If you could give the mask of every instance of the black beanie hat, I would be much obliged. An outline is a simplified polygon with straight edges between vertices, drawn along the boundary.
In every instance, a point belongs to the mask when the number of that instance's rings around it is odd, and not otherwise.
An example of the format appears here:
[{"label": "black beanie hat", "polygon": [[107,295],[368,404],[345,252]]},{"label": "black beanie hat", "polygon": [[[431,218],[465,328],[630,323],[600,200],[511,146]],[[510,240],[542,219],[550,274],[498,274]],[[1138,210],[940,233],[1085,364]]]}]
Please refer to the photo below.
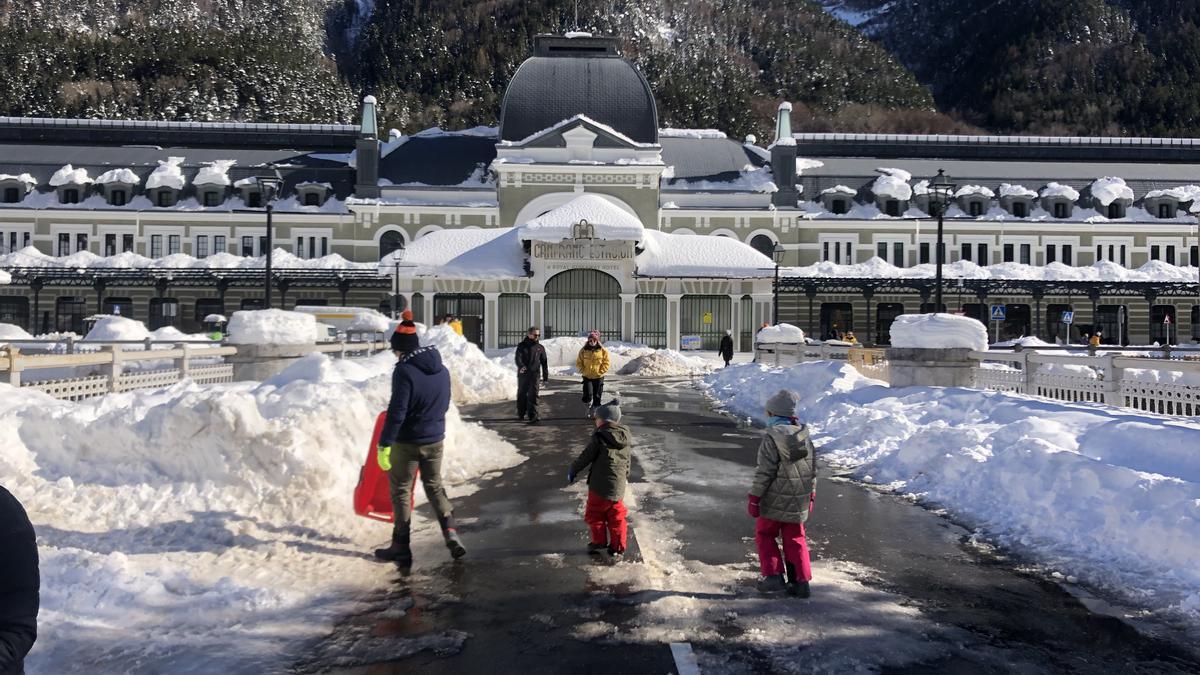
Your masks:
[{"label": "black beanie hat", "polygon": [[411,319],[406,317],[396,328],[390,338],[391,350],[406,353],[411,353],[420,348],[419,340],[415,323]]}]

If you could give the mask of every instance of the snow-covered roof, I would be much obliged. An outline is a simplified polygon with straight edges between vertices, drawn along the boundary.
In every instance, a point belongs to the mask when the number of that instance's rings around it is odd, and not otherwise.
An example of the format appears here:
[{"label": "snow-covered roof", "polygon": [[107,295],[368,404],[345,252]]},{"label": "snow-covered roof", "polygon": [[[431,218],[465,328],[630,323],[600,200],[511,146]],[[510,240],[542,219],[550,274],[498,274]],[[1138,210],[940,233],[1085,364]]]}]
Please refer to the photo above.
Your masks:
[{"label": "snow-covered roof", "polygon": [[976,195],[980,195],[992,199],[995,195],[994,191],[984,186],[978,185],[965,185],[958,188],[954,195],[956,198]]},{"label": "snow-covered roof", "polygon": [[639,219],[601,196],[593,194],[583,194],[568,202],[520,226],[520,239],[524,241],[530,240],[556,242],[572,237],[574,225],[585,219],[593,228],[595,239],[641,241],[644,227]]},{"label": "snow-covered roof", "polygon": [[[682,191],[713,192],[721,191],[770,193],[778,190],[769,166],[757,167],[747,163],[739,173],[738,177],[730,180],[684,180],[674,179],[673,167],[669,167],[662,177],[664,189],[671,191]],[[802,190],[803,186],[796,185],[796,190]]]},{"label": "snow-covered roof", "polygon": [[811,169],[817,169],[822,167],[825,165],[822,161],[810,158],[798,157],[796,160],[796,175],[801,175],[803,171]]},{"label": "snow-covered roof", "polygon": [[95,179],[95,184],[111,184],[118,183],[132,185],[136,185],[141,181],[136,173],[127,168],[121,168],[117,169],[111,169],[103,173]]},{"label": "snow-covered roof", "polygon": [[1099,201],[1100,205],[1107,206],[1118,200],[1126,200],[1131,201],[1135,198],[1132,189],[1126,184],[1123,178],[1117,177],[1103,177],[1094,181],[1090,186],[1090,190],[1092,197]]},{"label": "snow-covered roof", "polygon": [[217,160],[208,163],[200,168],[193,182],[196,185],[206,185],[229,186],[231,182],[227,172],[236,162],[236,160]]},{"label": "snow-covered roof", "polygon": [[377,264],[380,275],[390,275],[398,273],[402,276],[438,276],[462,278],[516,278],[525,276],[523,248],[515,228],[489,228],[485,229],[441,230],[428,233],[405,248],[397,270],[394,253],[385,257]]},{"label": "snow-covered roof", "polygon": [[774,272],[774,262],[751,246],[731,238],[700,235],[672,234],[653,230],[646,230],[642,242],[643,252],[637,256],[637,274],[645,276],[710,276],[730,278],[748,278],[771,276]]},{"label": "snow-covered roof", "polygon": [[908,183],[912,176],[909,172],[896,168],[878,168],[877,171],[881,174],[872,184],[871,191],[878,196],[882,196],[904,201],[911,199],[913,192],[912,188]]},{"label": "snow-covered roof", "polygon": [[54,187],[71,184],[80,185],[91,183],[92,179],[89,176],[86,168],[75,168],[70,164],[66,164],[52,175],[50,181],[50,185]]},{"label": "snow-covered roof", "polygon": [[682,138],[705,139],[726,139],[727,137],[724,132],[714,129],[695,129],[673,128],[662,128],[658,130],[659,138]]},{"label": "snow-covered roof", "polygon": [[6,181],[13,180],[30,185],[36,185],[37,181],[30,173],[22,173],[18,175],[6,174],[0,173],[0,181]]},{"label": "snow-covered roof", "polygon": [[1021,185],[1006,183],[1000,184],[1000,191],[999,193],[1002,198],[1007,197],[1020,197],[1037,198],[1039,193]]},{"label": "snow-covered roof", "polygon": [[635,141],[611,126],[598,122],[584,114],[577,114],[539,131],[533,133],[517,141],[505,140],[500,141],[499,146],[514,146],[526,144],[541,137],[568,126],[578,121],[583,121],[635,147],[644,148],[653,148],[659,146],[654,143],[644,143]]},{"label": "snow-covered roof", "polygon": [[1186,185],[1169,188],[1152,190],[1148,192],[1144,198],[1152,199],[1164,197],[1169,197],[1181,202],[1195,201],[1200,198],[1200,186],[1194,185]]},{"label": "snow-covered roof", "polygon": [[[131,252],[126,252],[112,256],[102,257],[88,251],[80,251],[68,256],[57,257],[46,255],[32,245],[18,251],[0,256],[0,267],[21,267],[119,269],[262,269],[265,265],[265,256],[253,257],[242,257],[223,252],[204,258],[197,258],[181,253],[153,259]],[[347,260],[338,253],[311,259],[302,259],[285,250],[276,248],[271,256],[274,269],[373,269],[376,263],[356,263]]]},{"label": "snow-covered roof", "polygon": [[[1170,265],[1162,261],[1151,261],[1136,269],[1129,269],[1108,261],[1102,261],[1087,267],[1070,266],[1060,263],[1039,266],[1010,263],[982,266],[962,260],[943,266],[943,273],[947,278],[1065,281],[1146,281],[1195,283],[1196,268]],[[786,277],[815,278],[871,278],[894,279],[933,278],[937,272],[934,264],[923,264],[910,267],[896,267],[876,256],[867,261],[851,265],[842,265],[826,262],[800,267],[781,268],[781,275]]]},{"label": "snow-covered roof", "polygon": [[168,159],[158,161],[158,167],[147,177],[145,189],[153,189],[161,187],[168,187],[182,191],[185,181],[181,168],[184,158],[180,157],[168,157]]},{"label": "snow-covered roof", "polygon": [[1072,187],[1055,182],[1050,182],[1041,189],[1040,196],[1044,198],[1053,197],[1061,197],[1071,201],[1077,201],[1079,198],[1079,192]]},{"label": "snow-covered roof", "polygon": [[847,186],[839,184],[835,186],[822,190],[820,194],[845,194],[851,196],[857,195],[857,191]]},{"label": "snow-covered roof", "polygon": [[298,189],[314,187],[323,189],[327,191],[332,191],[333,187],[330,183],[326,182],[304,181],[296,184],[296,188]]},{"label": "snow-covered roof", "polygon": [[259,184],[258,177],[254,176],[251,176],[237,180],[233,183],[233,187],[238,188],[256,186]]}]

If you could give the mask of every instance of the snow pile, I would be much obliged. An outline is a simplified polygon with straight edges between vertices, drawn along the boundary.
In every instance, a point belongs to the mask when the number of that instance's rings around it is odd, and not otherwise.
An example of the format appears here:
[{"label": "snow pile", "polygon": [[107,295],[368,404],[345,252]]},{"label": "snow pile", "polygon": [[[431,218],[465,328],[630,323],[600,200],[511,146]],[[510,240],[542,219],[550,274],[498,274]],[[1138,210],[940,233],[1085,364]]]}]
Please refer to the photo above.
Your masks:
[{"label": "snow pile", "polygon": [[6,285],[11,284],[12,279],[11,274],[4,270],[0,270],[0,285]]},{"label": "snow pile", "polygon": [[839,184],[833,187],[822,190],[820,194],[824,195],[827,194],[841,194],[853,197],[857,194],[857,191],[847,186]]},{"label": "snow pile", "polygon": [[519,226],[520,240],[528,241],[558,242],[572,237],[574,228],[581,220],[585,220],[593,227],[595,239],[641,241],[644,228],[639,219],[601,196],[593,194],[583,194]]},{"label": "snow pile", "polygon": [[988,351],[988,340],[986,328],[978,321],[970,317],[941,313],[939,314],[909,314],[898,316],[892,324],[890,331],[892,347],[901,348],[964,348],[976,351]]},{"label": "snow pile", "polygon": [[1200,198],[1200,186],[1194,185],[1185,185],[1168,188],[1152,190],[1146,193],[1145,198],[1150,199],[1154,199],[1164,197],[1172,198],[1180,202],[1190,202]]},{"label": "snow pile", "polygon": [[92,183],[92,179],[88,175],[87,169],[82,167],[77,169],[70,164],[66,164],[52,175],[50,182],[51,187],[57,187],[65,185],[80,185]]},{"label": "snow pile", "polygon": [[875,170],[881,174],[872,184],[871,190],[876,196],[887,197],[903,201],[911,199],[913,192],[912,188],[908,183],[912,177],[909,172],[896,168],[879,168]]},{"label": "snow pile", "polygon": [[737,365],[705,378],[714,397],[736,414],[761,416],[762,402],[787,381],[799,393],[798,417],[813,427],[821,454],[833,464],[855,468],[855,477],[910,494],[929,505],[942,508],[983,535],[1049,567],[1124,596],[1127,600],[1175,615],[1200,620],[1200,457],[1200,422],[1174,420],[1100,406],[1041,401],[1009,394],[953,388],[915,388],[900,390],[846,386],[853,369],[828,363],[810,363],[779,370]]},{"label": "snow pile", "polygon": [[1037,198],[1039,194],[1035,191],[1018,184],[1002,183],[1000,186],[1000,191],[999,193],[1002,198],[1007,197],[1020,197]]},{"label": "snow pile", "polygon": [[[0,385],[0,481],[24,504],[38,533],[42,586],[39,638],[27,662],[31,672],[171,672],[188,663],[205,672],[268,672],[292,661],[308,642],[328,634],[335,622],[354,611],[357,597],[384,589],[394,574],[372,560],[368,552],[388,538],[389,526],[354,516],[350,503],[377,414],[385,407],[391,390],[387,360],[339,361],[312,354],[266,382],[209,386],[182,383],[168,389],[115,394],[78,403],[55,400],[39,392]],[[521,462],[522,458],[493,432],[461,420],[453,407],[449,416],[443,472],[451,485]],[[417,511],[415,535],[437,527]]]},{"label": "snow pile", "polygon": [[1104,177],[1096,180],[1089,186],[1091,194],[1101,205],[1106,206],[1117,200],[1124,200],[1131,201],[1135,198],[1132,189],[1127,186],[1123,178],[1115,177]]},{"label": "snow pile", "polygon": [[717,365],[713,362],[702,358],[685,355],[673,350],[658,350],[648,354],[637,357],[631,360],[617,371],[619,375],[630,375],[646,377],[660,377],[693,376],[711,372]]},{"label": "snow pile", "polygon": [[119,168],[106,171],[96,178],[95,183],[104,185],[118,183],[132,185],[136,185],[141,181],[136,173],[127,168]]},{"label": "snow pile", "polygon": [[98,318],[92,329],[84,336],[84,341],[138,341],[154,338],[145,325],[141,322],[124,317],[113,315],[108,315]]},{"label": "snow pile", "polygon": [[26,339],[33,339],[33,336],[20,327],[13,324],[0,322],[0,342],[3,342]]},{"label": "snow pile", "polygon": [[713,129],[695,129],[673,128],[661,128],[659,131],[659,138],[679,138],[702,139],[727,139],[726,133]]},{"label": "snow pile", "polygon": [[1072,187],[1055,182],[1051,182],[1041,189],[1040,195],[1044,198],[1061,197],[1073,202],[1079,199],[1079,192]]},{"label": "snow pile", "polygon": [[451,374],[454,402],[461,404],[468,404],[511,400],[515,398],[517,387],[516,369],[491,360],[475,345],[446,325],[429,327],[423,331],[418,330],[422,346],[435,345],[440,352],[444,363]]},{"label": "snow pile", "polygon": [[35,186],[37,185],[37,179],[27,172],[18,175],[2,173],[0,173],[0,182],[7,181],[16,181],[22,183],[28,187]]},{"label": "snow pile", "polygon": [[181,168],[184,158],[180,157],[170,157],[165,160],[159,160],[158,165],[147,178],[145,186],[147,190],[163,187],[167,187],[182,191],[185,181]]},{"label": "snow pile", "polygon": [[781,389],[792,391],[805,401],[818,400],[827,394],[854,391],[865,387],[880,386],[884,383],[864,377],[853,367],[843,362],[822,361],[803,364],[789,368],[774,368],[759,364],[735,364],[708,375],[700,386],[715,400],[719,407],[737,416],[765,423],[766,419],[765,407],[767,400]]},{"label": "snow pile", "polygon": [[204,164],[199,170],[193,182],[196,185],[205,185],[228,186],[232,183],[227,173],[231,167],[236,164],[236,160],[215,160],[215,161]]},{"label": "snow pile", "polygon": [[976,185],[964,185],[956,190],[954,197],[958,198],[976,195],[980,195],[992,199],[995,195],[994,191],[984,186]]},{"label": "snow pile", "polygon": [[[764,193],[776,192],[778,188],[775,182],[769,166],[760,167],[747,163],[739,172],[737,177],[727,180],[711,180],[705,179],[693,180],[681,179],[675,180],[671,172],[664,172],[663,177],[664,188],[669,190],[710,191],[742,191]],[[796,185],[797,190],[802,191],[804,186]]]},{"label": "snow pile", "polygon": [[386,316],[378,312],[370,311],[355,312],[355,317],[346,328],[350,331],[385,332],[391,330],[392,320]]},{"label": "snow pile", "polygon": [[234,312],[227,326],[227,342],[236,345],[290,345],[313,344],[317,327],[315,317],[311,314],[274,309],[264,310],[245,310]]},{"label": "snow pile", "polygon": [[757,344],[788,343],[798,343],[803,344],[805,341],[805,335],[803,330],[794,325],[786,323],[782,323],[772,326],[767,326],[761,329],[757,334],[755,340]]}]

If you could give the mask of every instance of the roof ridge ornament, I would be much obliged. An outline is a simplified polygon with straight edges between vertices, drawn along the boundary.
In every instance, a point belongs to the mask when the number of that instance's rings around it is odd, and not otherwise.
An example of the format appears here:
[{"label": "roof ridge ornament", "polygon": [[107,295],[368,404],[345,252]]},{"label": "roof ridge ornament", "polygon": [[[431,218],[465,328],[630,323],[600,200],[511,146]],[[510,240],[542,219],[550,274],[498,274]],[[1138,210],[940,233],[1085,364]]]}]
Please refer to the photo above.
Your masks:
[{"label": "roof ridge ornament", "polygon": [[585,219],[579,219],[581,220],[572,227],[572,239],[595,239],[595,227]]}]

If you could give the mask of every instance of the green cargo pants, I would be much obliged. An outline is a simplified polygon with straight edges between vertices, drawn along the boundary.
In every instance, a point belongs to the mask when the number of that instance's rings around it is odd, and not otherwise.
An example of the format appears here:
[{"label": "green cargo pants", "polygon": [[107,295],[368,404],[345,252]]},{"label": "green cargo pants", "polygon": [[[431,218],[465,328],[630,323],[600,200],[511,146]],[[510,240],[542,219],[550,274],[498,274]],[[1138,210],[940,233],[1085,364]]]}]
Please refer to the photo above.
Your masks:
[{"label": "green cargo pants", "polygon": [[390,489],[394,512],[394,540],[408,542],[411,519],[413,494],[418,472],[429,502],[433,508],[444,533],[455,527],[452,506],[442,485],[440,472],[443,449],[443,442],[421,445],[405,443],[395,443],[392,447],[391,460],[392,466],[389,472]]}]

